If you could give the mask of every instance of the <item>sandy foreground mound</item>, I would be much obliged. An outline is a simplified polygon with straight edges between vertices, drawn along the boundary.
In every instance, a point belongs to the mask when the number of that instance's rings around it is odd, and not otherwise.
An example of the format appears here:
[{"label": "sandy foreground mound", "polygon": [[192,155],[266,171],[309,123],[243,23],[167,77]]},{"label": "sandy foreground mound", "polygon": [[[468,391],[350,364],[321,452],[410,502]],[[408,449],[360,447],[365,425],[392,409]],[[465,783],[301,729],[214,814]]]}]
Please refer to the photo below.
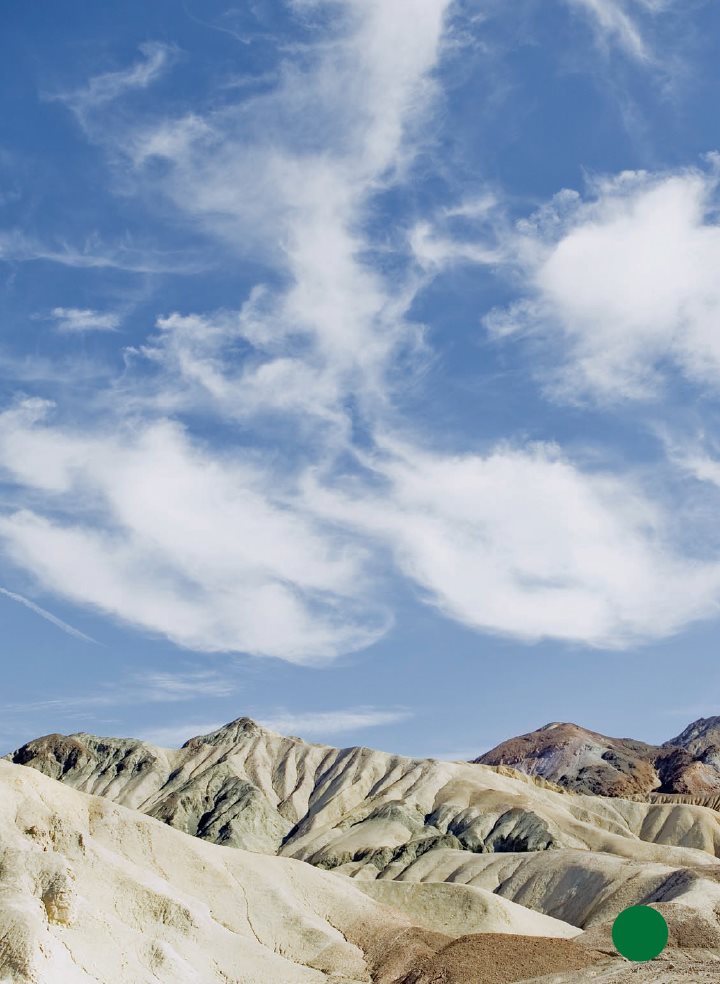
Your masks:
[{"label": "sandy foreground mound", "polygon": [[402,978],[402,984],[506,984],[524,979],[536,979],[549,973],[557,973],[562,966],[562,973],[572,973],[579,981],[580,973],[598,964],[598,955],[565,941],[487,934],[464,936],[443,946],[436,952],[418,960],[418,967]]},{"label": "sandy foreground mound", "polygon": [[[547,984],[703,983],[720,980],[717,916],[720,887],[712,868],[673,873],[675,892],[665,877],[664,901],[658,904],[671,925],[671,943],[662,958],[646,968],[631,966],[615,956],[609,942],[609,919],[599,917],[589,931],[571,940],[576,928],[521,906],[476,885],[431,881],[355,880],[287,858],[266,856],[206,843],[140,813],[64,786],[36,771],[0,762],[0,984],[345,984],[507,984],[530,981]],[[550,851],[523,857],[494,858],[508,867],[492,871],[492,879],[520,877],[526,891],[541,879],[542,863],[566,853]],[[628,863],[608,855],[594,857],[597,868]],[[573,895],[574,871],[564,893]],[[522,872],[531,859],[541,867]]]},{"label": "sandy foreground mound", "polygon": [[[359,984],[455,980],[487,982],[518,980],[540,950],[546,954],[546,966],[555,972],[607,962],[605,957],[562,938],[577,932],[571,927],[474,889],[465,890],[465,905],[457,911],[448,886],[418,885],[415,900],[403,900],[410,886],[364,887],[381,901],[370,897],[347,878],[317,870],[301,862],[218,847],[184,835],[151,818],[65,787],[34,771],[0,762],[0,983],[7,984],[287,984],[321,982]],[[489,951],[507,952],[502,978],[486,974]],[[504,936],[453,936],[466,928],[504,930]],[[447,934],[425,930],[433,906]],[[401,903],[392,909],[383,902]]]}]

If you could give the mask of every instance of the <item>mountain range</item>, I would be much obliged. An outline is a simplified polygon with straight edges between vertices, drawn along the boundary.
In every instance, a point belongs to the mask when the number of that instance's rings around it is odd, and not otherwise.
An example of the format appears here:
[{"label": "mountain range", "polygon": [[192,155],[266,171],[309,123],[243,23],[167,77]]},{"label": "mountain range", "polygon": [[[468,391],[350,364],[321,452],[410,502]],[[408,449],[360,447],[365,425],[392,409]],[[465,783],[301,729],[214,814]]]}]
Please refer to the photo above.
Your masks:
[{"label": "mountain range", "polygon": [[[325,981],[334,984],[499,984],[529,980],[643,982],[716,980],[720,946],[720,813],[694,794],[643,792],[653,781],[656,746],[604,737],[572,725],[551,725],[492,750],[498,764],[413,759],[360,747],[339,749],[277,734],[241,717],[217,731],[190,739],[179,749],[165,749],[134,739],[52,734],[32,741],[0,760],[0,980],[5,984],[113,984],[187,981],[191,984],[288,984]],[[653,904],[670,926],[670,945],[648,975],[619,961],[609,934],[617,912],[634,903]],[[587,768],[593,756],[609,769],[620,777],[647,770],[628,797],[572,789],[590,781]],[[718,719],[694,724],[662,749],[680,749],[709,763]],[[602,755],[625,755],[621,766]]]}]

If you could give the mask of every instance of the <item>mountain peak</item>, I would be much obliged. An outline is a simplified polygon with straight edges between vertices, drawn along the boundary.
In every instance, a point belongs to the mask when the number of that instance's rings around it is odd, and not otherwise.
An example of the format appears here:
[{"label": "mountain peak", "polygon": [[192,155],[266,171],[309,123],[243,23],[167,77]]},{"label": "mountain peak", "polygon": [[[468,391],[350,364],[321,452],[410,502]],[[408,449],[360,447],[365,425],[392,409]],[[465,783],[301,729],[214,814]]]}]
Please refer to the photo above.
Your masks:
[{"label": "mountain peak", "polygon": [[191,738],[183,744],[182,748],[192,748],[202,744],[215,745],[236,744],[249,737],[256,736],[269,733],[249,717],[243,716],[230,722],[213,732]]},{"label": "mountain peak", "polygon": [[554,721],[547,724],[538,729],[538,732],[545,732],[565,729],[575,731],[584,731],[587,730],[578,725],[571,722]]},{"label": "mountain peak", "polygon": [[714,732],[720,745],[720,716],[712,716],[707,718],[700,718],[690,724],[677,736],[664,744],[666,746],[672,745],[687,748],[691,745],[699,740],[707,740]]}]

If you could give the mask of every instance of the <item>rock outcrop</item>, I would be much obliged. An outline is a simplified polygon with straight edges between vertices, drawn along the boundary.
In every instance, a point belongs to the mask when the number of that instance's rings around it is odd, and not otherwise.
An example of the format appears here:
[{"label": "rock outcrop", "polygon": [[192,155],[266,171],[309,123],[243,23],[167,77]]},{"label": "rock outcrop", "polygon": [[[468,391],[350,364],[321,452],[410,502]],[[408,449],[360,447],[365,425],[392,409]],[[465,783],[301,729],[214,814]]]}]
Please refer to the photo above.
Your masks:
[{"label": "rock outcrop", "polygon": [[704,797],[720,796],[720,716],[695,722],[678,736],[660,745],[652,745],[637,740],[612,738],[569,723],[551,723],[531,733],[507,740],[474,761],[484,764],[509,766],[532,776],[542,777],[572,791],[597,795],[627,797],[653,794]]}]

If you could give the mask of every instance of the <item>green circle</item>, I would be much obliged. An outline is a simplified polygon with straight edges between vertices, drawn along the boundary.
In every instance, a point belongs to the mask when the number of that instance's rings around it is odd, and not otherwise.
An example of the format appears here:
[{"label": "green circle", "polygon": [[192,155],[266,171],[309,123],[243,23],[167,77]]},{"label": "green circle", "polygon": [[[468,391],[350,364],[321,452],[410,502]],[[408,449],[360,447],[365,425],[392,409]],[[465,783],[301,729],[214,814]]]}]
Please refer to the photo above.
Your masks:
[{"label": "green circle", "polygon": [[617,951],[623,956],[632,961],[642,962],[654,959],[662,952],[668,942],[668,926],[662,914],[655,909],[644,905],[635,905],[624,910],[616,917],[612,930],[612,938]]}]

